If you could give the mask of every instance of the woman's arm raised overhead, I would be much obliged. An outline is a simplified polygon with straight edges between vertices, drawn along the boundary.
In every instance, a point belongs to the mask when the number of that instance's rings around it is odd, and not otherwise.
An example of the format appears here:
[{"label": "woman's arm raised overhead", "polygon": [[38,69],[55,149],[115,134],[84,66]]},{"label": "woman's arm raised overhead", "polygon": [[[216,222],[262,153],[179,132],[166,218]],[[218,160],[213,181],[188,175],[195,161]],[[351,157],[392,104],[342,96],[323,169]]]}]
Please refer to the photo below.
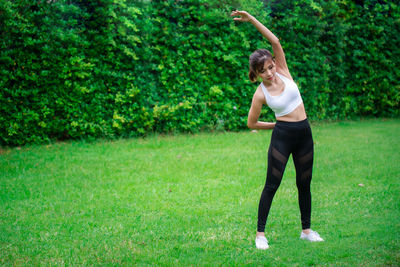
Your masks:
[{"label": "woman's arm raised overhead", "polygon": [[245,11],[233,11],[230,16],[240,16],[233,19],[236,21],[247,22],[252,23],[256,28],[271,44],[274,55],[276,62],[276,67],[278,72],[284,75],[293,80],[290,74],[286,61],[285,55],[282,47],[278,38],[266,27],[261,23],[254,17]]}]

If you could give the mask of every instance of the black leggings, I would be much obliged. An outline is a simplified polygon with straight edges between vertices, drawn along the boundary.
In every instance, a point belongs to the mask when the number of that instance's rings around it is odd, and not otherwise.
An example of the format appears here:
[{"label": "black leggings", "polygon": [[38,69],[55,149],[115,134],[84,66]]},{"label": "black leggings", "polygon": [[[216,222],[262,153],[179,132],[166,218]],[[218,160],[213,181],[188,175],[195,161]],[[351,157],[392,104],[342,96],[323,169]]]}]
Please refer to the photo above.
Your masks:
[{"label": "black leggings", "polygon": [[273,198],[281,182],[290,153],[292,155],[296,171],[296,183],[298,190],[298,198],[301,216],[302,229],[306,229],[310,228],[311,220],[311,198],[310,185],[312,177],[313,157],[313,142],[311,130],[308,120],[307,119],[297,122],[289,122],[277,121],[271,137],[271,141],[268,153],[268,165],[266,182],[260,198],[258,214],[258,219],[257,232],[264,232],[267,219]]}]

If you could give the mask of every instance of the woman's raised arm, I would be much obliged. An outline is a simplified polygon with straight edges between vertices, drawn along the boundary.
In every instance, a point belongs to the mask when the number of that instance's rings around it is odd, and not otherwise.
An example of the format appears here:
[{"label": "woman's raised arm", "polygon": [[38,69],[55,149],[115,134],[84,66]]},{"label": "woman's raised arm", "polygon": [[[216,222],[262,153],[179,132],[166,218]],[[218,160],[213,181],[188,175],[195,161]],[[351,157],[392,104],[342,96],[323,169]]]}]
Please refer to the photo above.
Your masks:
[{"label": "woman's raised arm", "polygon": [[261,23],[254,17],[245,11],[233,11],[230,16],[240,16],[234,18],[235,21],[248,22],[252,23],[261,34],[269,41],[272,46],[272,48],[275,58],[277,71],[292,79],[286,61],[285,55],[279,40],[270,30]]}]

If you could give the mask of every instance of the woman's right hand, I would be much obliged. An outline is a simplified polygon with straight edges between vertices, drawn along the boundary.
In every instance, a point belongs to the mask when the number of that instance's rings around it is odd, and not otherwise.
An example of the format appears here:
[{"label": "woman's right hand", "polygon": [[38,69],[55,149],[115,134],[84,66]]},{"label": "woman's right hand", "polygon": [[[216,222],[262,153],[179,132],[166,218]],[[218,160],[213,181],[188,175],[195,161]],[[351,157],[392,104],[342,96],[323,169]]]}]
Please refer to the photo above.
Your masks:
[{"label": "woman's right hand", "polygon": [[235,17],[234,19],[235,21],[248,22],[251,20],[252,16],[248,13],[245,11],[241,11],[235,10],[237,11],[232,11],[231,16],[238,16],[240,17]]}]

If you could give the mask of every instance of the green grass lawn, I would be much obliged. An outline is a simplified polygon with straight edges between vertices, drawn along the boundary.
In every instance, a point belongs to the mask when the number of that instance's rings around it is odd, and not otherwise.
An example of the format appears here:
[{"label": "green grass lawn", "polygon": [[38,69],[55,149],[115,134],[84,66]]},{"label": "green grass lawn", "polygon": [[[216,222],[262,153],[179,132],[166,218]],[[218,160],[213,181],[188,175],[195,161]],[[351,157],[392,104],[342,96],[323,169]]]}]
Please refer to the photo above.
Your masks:
[{"label": "green grass lawn", "polygon": [[256,250],[254,243],[256,229],[258,201],[265,181],[267,154],[271,131],[228,133],[208,133],[193,135],[159,136],[130,140],[61,143],[0,150],[0,264],[5,265],[202,265],[259,265],[286,266],[291,265],[375,266],[400,265],[400,120],[386,120],[379,119],[350,122],[320,123],[312,124],[315,147],[315,160],[312,187],[313,203],[312,226],[326,241],[321,243],[310,243],[299,239],[301,228],[293,163],[290,159],[281,185],[273,202],[266,230],[271,249],[264,251]]}]

